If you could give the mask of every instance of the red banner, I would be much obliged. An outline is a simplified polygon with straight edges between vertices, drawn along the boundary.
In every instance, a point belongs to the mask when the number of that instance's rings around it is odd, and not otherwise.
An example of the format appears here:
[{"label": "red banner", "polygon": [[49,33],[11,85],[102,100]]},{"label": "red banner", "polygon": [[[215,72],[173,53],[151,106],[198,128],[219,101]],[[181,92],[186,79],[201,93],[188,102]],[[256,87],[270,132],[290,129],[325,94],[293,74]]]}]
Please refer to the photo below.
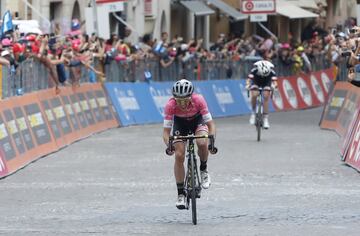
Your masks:
[{"label": "red banner", "polygon": [[278,111],[282,111],[298,109],[302,109],[319,106],[325,103],[327,97],[329,92],[332,85],[332,79],[334,76],[333,72],[333,68],[332,68],[319,72],[315,72],[308,75],[306,74],[301,74],[296,76],[284,77],[279,77],[278,82],[278,89],[274,92],[272,101],[275,109]]},{"label": "red banner", "polygon": [[353,130],[352,135],[349,140],[350,140],[349,145],[347,152],[346,159],[345,157],[345,162],[358,170],[360,170],[360,113],[359,113]]}]

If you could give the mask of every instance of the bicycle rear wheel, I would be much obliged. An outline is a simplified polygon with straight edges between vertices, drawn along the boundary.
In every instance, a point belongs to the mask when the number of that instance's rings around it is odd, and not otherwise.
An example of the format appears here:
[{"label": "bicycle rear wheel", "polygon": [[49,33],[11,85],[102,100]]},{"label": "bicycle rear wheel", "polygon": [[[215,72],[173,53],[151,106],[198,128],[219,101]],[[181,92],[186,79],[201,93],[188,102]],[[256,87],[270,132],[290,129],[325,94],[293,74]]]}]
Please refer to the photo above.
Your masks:
[{"label": "bicycle rear wheel", "polygon": [[191,182],[191,189],[190,193],[191,199],[192,217],[192,221],[195,226],[197,223],[197,217],[196,200],[196,190],[195,173],[195,168],[194,157],[191,157],[191,176],[190,174]]}]

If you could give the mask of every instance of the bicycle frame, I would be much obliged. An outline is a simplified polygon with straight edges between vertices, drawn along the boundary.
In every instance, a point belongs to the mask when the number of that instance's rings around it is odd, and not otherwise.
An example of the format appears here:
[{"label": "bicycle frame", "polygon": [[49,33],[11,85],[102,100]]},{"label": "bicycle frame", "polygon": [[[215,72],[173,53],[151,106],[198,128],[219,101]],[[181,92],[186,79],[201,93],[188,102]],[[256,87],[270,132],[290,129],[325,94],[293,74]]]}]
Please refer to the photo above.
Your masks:
[{"label": "bicycle frame", "polygon": [[173,146],[173,140],[181,140],[187,142],[186,152],[187,164],[187,169],[185,177],[185,184],[184,189],[186,197],[187,204],[186,209],[189,209],[190,202],[191,200],[192,216],[193,225],[197,225],[197,221],[196,198],[200,198],[201,190],[201,186],[199,173],[197,164],[197,160],[195,152],[195,147],[194,140],[201,138],[208,138],[210,141],[208,148],[212,154],[217,153],[217,149],[214,145],[214,137],[211,135],[204,135],[196,136],[191,134],[186,136],[174,136],[169,138],[169,144],[167,150],[166,148],[166,152],[169,156],[174,151]]}]

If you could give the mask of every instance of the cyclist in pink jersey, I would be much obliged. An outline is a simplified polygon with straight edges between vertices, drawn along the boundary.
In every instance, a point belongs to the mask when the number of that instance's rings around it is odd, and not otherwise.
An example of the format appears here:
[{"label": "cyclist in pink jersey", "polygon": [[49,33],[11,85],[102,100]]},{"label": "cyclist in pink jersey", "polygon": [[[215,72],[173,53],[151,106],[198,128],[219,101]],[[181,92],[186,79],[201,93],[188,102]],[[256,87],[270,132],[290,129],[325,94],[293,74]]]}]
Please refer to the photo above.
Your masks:
[{"label": "cyclist in pink jersey", "polygon": [[[185,136],[191,133],[198,135],[203,135],[207,134],[215,136],[215,124],[209,111],[205,100],[202,95],[193,93],[194,88],[191,82],[185,79],[182,79],[174,83],[172,90],[173,97],[169,99],[169,100],[165,106],[165,110],[163,135],[163,140],[167,146],[170,135],[181,135]],[[184,181],[185,177],[184,161],[185,159],[185,143],[179,140],[174,142],[175,157],[174,172],[178,193],[178,199],[175,206],[179,209],[185,209]],[[204,189],[208,189],[211,183],[207,168],[207,162],[209,153],[208,148],[208,139],[197,139],[196,143],[198,147],[198,154],[200,158],[200,166],[201,184]]]}]

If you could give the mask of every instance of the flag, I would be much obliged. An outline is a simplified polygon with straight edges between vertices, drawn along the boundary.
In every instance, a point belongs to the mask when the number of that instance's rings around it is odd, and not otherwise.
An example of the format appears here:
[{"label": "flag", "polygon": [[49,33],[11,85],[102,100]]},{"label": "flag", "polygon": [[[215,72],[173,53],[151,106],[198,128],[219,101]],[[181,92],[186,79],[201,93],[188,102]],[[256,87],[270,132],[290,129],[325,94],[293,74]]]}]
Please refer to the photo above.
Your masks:
[{"label": "flag", "polygon": [[8,32],[13,30],[12,16],[11,15],[10,11],[8,11],[10,10],[6,11],[3,17],[3,19],[1,29],[1,38]]}]

